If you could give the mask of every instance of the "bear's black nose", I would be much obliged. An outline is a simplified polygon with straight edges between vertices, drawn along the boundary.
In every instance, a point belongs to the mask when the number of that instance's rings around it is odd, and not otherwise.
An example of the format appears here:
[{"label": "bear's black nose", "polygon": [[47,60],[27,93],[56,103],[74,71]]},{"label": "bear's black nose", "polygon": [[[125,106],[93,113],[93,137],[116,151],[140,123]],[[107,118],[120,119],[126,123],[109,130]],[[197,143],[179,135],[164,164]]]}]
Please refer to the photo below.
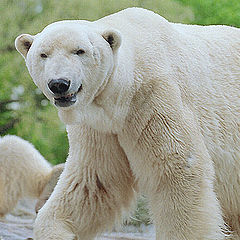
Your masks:
[{"label": "bear's black nose", "polygon": [[70,86],[70,81],[63,79],[59,78],[61,79],[52,79],[48,84],[49,89],[55,94],[63,94],[67,92]]}]

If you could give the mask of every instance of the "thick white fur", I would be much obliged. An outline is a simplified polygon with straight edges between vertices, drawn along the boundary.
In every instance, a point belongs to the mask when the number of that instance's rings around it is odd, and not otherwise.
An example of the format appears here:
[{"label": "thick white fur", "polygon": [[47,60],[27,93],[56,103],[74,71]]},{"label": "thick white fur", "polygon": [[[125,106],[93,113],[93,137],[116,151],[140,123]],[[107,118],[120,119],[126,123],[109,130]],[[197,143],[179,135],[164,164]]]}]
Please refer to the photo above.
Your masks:
[{"label": "thick white fur", "polygon": [[48,199],[52,193],[55,187],[62,172],[64,168],[64,164],[60,164],[53,166],[53,167],[51,171],[50,178],[48,175],[48,181],[44,187],[43,190],[38,198],[38,199],[37,203],[36,201],[35,210],[37,214],[38,212],[42,207]]},{"label": "thick white fur", "polygon": [[[232,239],[240,239],[240,192],[239,188],[240,150],[240,90],[240,29],[224,26],[194,26],[170,23],[158,15],[143,9],[131,8],[93,22],[81,21],[65,21],[52,24],[35,36],[22,35],[16,39],[16,47],[26,60],[27,67],[35,83],[52,102],[53,96],[47,86],[49,79],[64,78],[71,80],[70,92],[76,92],[82,83],[82,89],[77,96],[77,102],[69,108],[59,108],[59,116],[67,125],[70,147],[69,155],[65,168],[53,193],[39,213],[35,225],[35,240],[69,239],[89,240],[108,227],[120,216],[123,209],[128,207],[134,195],[133,189],[141,191],[148,195],[157,234],[156,239],[161,240],[216,240],[225,239],[224,220],[233,232]],[[73,52],[78,48],[85,49],[85,54],[78,56]],[[47,54],[48,58],[40,59],[41,52]],[[25,42],[31,46],[29,50],[23,47]],[[107,42],[110,36],[116,41]]]},{"label": "thick white fur", "polygon": [[33,145],[26,141],[16,136],[7,135],[7,136],[0,138],[0,215],[3,216],[8,213],[14,208],[17,203],[19,199],[27,197],[35,198],[39,198],[44,188],[51,177],[52,168],[50,165],[34,147]]}]

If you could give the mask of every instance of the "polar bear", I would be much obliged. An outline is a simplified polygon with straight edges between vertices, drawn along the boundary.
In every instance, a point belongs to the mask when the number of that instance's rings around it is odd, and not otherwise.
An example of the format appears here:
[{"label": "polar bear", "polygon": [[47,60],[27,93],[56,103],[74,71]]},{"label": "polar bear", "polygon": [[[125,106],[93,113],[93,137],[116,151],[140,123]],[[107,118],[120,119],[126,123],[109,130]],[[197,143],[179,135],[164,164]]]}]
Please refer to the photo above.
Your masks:
[{"label": "polar bear", "polygon": [[28,142],[16,136],[8,135],[0,138],[0,217],[4,217],[8,213],[15,207],[19,199],[29,197],[38,199],[36,206],[36,212],[40,209],[48,198],[57,182],[60,175],[63,169],[64,165],[60,164],[52,167],[50,165],[36,149]]},{"label": "polar bear", "polygon": [[35,240],[69,239],[89,240],[111,226],[131,204],[136,192],[142,192],[148,196],[149,203],[156,229],[156,240],[216,240],[225,239],[230,231],[233,239],[240,239],[240,192],[239,188],[240,178],[240,93],[240,30],[234,27],[220,26],[196,26],[171,23],[160,16],[148,10],[131,7],[93,22],[79,20],[73,21],[62,21],[51,24],[35,36],[23,34],[16,38],[16,48],[25,59],[28,70],[34,82],[53,103],[58,109],[60,118],[67,126],[70,149],[64,170],[54,191],[37,216],[34,229]]},{"label": "polar bear", "polygon": [[38,198],[38,199],[35,206],[35,212],[38,213],[38,212],[42,207],[48,199],[52,193],[55,187],[62,172],[64,168],[64,164],[60,164],[53,166],[51,172],[49,177],[48,175],[48,181],[45,185],[43,189],[43,190]]}]

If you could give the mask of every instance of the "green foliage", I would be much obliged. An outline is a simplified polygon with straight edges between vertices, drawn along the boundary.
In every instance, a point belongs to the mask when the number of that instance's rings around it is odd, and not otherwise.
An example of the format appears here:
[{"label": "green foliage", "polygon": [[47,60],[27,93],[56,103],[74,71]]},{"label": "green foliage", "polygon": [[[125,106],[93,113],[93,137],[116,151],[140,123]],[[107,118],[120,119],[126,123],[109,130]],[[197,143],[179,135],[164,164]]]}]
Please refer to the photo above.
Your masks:
[{"label": "green foliage", "polygon": [[194,13],[195,17],[193,23],[206,25],[213,24],[223,24],[233,26],[240,27],[240,1],[238,0],[177,0],[177,1],[186,5],[187,6],[191,7]]},{"label": "green foliage", "polygon": [[137,203],[137,207],[134,213],[125,224],[128,225],[132,225],[136,227],[140,227],[142,224],[147,225],[151,224],[152,222],[150,218],[150,214],[148,209],[147,206],[148,205],[146,197],[142,196],[139,196],[138,199]]},{"label": "green foliage", "polygon": [[1,39],[5,40],[0,42],[0,49],[2,50],[8,48],[12,50],[15,37],[21,33],[26,32],[34,34],[42,30],[47,25],[52,22],[67,19],[80,19],[95,20],[107,15],[121,10],[128,7],[138,6],[153,10],[158,13],[173,21],[179,21],[188,22],[193,16],[191,10],[187,7],[183,7],[182,5],[171,0],[161,0],[157,1],[153,0],[123,0],[119,1],[115,0],[72,0],[67,2],[63,0],[1,0],[0,11],[0,23],[1,21],[0,33]]}]

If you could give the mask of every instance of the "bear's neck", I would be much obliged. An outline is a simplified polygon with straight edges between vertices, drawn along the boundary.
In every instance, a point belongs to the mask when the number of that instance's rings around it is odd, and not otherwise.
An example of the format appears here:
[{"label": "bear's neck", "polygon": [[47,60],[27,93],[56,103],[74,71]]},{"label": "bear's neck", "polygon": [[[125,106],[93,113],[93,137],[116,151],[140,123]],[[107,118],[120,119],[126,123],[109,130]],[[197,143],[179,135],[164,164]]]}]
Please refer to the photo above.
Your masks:
[{"label": "bear's neck", "polygon": [[128,114],[131,102],[136,90],[134,79],[134,73],[133,66],[128,66],[127,70],[120,55],[118,61],[118,62],[113,70],[112,74],[107,81],[107,83],[104,89],[94,100],[94,104],[99,107],[99,110],[103,112],[102,118],[98,120],[97,126],[93,126],[98,130],[107,132],[118,133],[124,126],[126,118]]}]

